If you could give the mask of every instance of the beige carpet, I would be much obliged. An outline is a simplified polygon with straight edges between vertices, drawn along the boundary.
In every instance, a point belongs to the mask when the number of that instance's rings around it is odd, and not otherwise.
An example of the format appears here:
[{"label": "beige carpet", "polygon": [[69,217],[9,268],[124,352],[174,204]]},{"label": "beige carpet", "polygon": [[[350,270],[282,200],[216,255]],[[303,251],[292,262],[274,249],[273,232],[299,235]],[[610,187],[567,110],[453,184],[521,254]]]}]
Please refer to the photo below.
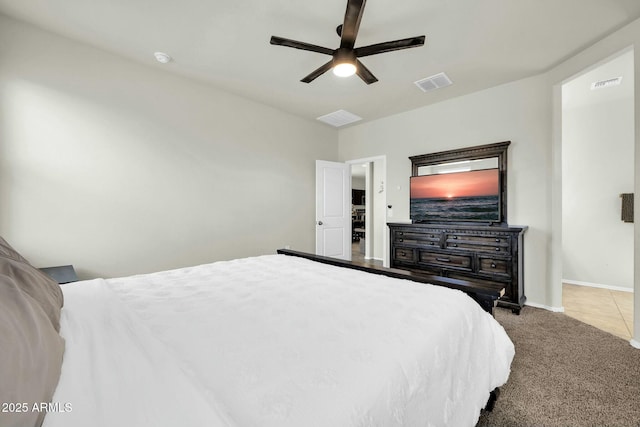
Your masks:
[{"label": "beige carpet", "polygon": [[631,347],[629,342],[562,314],[525,306],[520,316],[513,315],[510,310],[496,309],[496,318],[505,328],[515,345],[516,351],[509,380],[501,389],[501,394],[492,413],[482,413],[478,426],[548,426],[577,427],[598,426],[640,426],[640,350]]}]

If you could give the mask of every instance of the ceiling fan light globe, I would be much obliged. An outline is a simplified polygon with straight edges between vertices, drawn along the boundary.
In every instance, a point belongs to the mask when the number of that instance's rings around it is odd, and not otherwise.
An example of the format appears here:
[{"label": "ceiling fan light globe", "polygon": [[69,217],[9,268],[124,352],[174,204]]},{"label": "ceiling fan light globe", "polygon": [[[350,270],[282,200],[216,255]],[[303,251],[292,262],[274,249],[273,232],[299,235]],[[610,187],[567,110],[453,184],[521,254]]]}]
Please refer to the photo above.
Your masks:
[{"label": "ceiling fan light globe", "polygon": [[342,63],[336,64],[333,68],[333,72],[336,76],[343,77],[348,77],[354,75],[356,71],[356,67],[354,64],[346,62],[347,63]]}]

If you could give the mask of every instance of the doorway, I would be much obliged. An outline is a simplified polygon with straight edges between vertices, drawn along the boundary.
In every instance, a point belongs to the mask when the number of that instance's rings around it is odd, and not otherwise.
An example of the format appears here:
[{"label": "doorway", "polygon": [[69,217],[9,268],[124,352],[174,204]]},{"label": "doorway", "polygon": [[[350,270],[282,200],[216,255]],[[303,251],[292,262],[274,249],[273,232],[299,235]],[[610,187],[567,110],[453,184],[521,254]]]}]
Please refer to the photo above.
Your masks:
[{"label": "doorway", "polygon": [[352,187],[352,260],[364,265],[379,266],[385,265],[387,235],[386,224],[386,156],[378,156],[369,158],[353,160],[346,162],[351,165]]},{"label": "doorway", "polygon": [[634,242],[634,223],[622,220],[623,194],[632,194],[634,190],[634,51],[630,49],[562,84],[562,251],[562,304],[567,315],[627,339],[633,338]]},{"label": "doorway", "polygon": [[370,193],[371,171],[371,163],[368,162],[360,164],[351,164],[352,194],[352,203],[351,207],[352,211],[352,261],[366,264],[367,256],[368,243],[366,234],[367,224],[367,193]]}]

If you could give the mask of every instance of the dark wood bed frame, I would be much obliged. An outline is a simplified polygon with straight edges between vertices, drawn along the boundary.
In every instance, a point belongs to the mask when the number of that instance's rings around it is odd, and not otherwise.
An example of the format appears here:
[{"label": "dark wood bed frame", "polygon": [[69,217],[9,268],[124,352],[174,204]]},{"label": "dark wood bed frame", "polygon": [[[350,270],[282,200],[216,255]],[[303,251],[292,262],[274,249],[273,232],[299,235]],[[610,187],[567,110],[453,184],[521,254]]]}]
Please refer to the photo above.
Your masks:
[{"label": "dark wood bed frame", "polygon": [[504,294],[505,290],[503,286],[499,284],[480,284],[458,279],[426,274],[422,274],[412,271],[376,266],[368,266],[354,262],[286,249],[278,249],[276,253],[286,255],[300,257],[326,264],[363,271],[374,274],[395,278],[408,280],[420,283],[431,284],[450,288],[460,290],[466,293],[473,299],[486,311],[493,315],[493,312],[499,298]]},{"label": "dark wood bed frame", "polygon": [[[463,280],[449,278],[440,276],[419,274],[404,270],[388,268],[377,266],[368,266],[354,262],[337,259],[288,249],[278,249],[277,253],[282,255],[295,256],[330,265],[358,270],[374,274],[395,278],[409,280],[420,283],[431,284],[461,290],[466,293],[473,299],[486,311],[493,315],[493,311],[499,299],[505,292],[504,288],[497,285],[481,285]],[[492,411],[499,396],[500,392],[500,388],[495,388],[490,395],[484,410],[490,412]]]}]

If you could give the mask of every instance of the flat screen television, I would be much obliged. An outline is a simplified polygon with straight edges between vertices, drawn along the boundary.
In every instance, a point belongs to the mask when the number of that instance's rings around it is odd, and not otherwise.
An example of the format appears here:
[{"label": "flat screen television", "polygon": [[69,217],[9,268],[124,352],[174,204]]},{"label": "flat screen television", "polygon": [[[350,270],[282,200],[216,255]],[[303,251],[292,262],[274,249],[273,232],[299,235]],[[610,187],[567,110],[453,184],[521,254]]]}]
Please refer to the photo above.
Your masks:
[{"label": "flat screen television", "polygon": [[410,178],[410,216],[413,223],[449,221],[454,222],[478,221],[483,222],[500,222],[500,179],[499,168],[439,174],[416,176]]}]

